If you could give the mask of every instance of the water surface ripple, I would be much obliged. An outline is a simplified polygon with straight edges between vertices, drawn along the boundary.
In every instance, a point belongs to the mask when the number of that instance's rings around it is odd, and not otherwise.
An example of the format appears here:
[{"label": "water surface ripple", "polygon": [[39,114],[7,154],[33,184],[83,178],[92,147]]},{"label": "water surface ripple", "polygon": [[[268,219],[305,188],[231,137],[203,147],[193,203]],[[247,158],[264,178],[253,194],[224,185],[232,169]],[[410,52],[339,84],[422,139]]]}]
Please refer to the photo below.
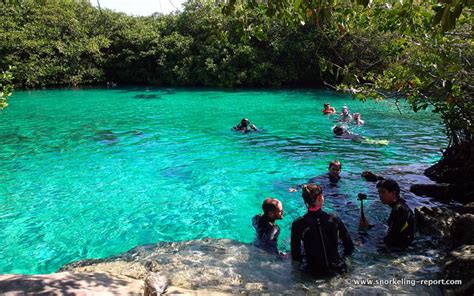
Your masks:
[{"label": "water surface ripple", "polygon": [[[389,210],[378,202],[372,184],[362,181],[359,175],[362,170],[389,171],[414,163],[426,166],[436,161],[446,143],[439,118],[428,112],[413,113],[407,106],[402,106],[403,115],[399,114],[393,102],[359,102],[331,92],[307,90],[275,91],[225,91],[215,90],[123,88],[113,89],[18,91],[12,96],[10,107],[0,112],[0,273],[48,273],[71,261],[87,258],[101,258],[126,251],[135,246],[149,243],[179,241],[206,238],[227,238],[250,243],[254,235],[250,221],[252,216],[259,212],[262,200],[269,195],[282,199],[287,214],[281,225],[281,248],[289,249],[290,222],[305,212],[300,193],[289,193],[288,188],[326,172],[328,162],[336,158],[343,162],[343,180],[326,201],[328,211],[336,212],[345,221],[355,238],[358,218],[356,195],[359,191],[370,193],[367,208],[371,222],[380,225],[373,233],[373,240],[385,231],[383,225]],[[334,139],[331,132],[335,117],[323,116],[320,111],[324,102],[329,102],[339,110],[346,104],[353,111],[360,111],[367,124],[353,130],[370,138],[390,140],[390,145],[370,145]],[[242,134],[229,131],[243,117],[247,117],[263,131],[258,133]],[[367,248],[357,251],[356,262],[377,262],[377,252],[369,241]],[[430,202],[415,198],[404,190],[411,206]],[[404,176],[399,176],[401,182],[410,185]]]}]

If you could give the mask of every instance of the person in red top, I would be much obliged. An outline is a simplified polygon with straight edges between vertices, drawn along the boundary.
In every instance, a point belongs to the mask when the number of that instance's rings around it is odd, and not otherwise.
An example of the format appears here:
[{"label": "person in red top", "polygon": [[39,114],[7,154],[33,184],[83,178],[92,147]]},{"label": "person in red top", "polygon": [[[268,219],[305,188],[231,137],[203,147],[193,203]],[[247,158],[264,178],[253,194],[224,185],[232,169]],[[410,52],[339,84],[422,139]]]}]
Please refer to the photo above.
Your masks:
[{"label": "person in red top", "polygon": [[324,106],[324,110],[322,110],[323,114],[335,114],[336,112],[335,108],[330,106],[330,104],[328,103],[326,103],[322,106]]}]

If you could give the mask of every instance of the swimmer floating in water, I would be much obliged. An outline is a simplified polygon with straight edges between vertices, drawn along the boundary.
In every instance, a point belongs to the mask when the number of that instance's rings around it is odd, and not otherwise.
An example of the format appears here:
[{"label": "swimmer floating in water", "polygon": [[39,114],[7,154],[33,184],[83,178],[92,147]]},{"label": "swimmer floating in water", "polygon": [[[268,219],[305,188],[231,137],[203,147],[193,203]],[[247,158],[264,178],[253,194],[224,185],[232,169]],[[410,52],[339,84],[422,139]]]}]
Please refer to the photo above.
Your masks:
[{"label": "swimmer floating in water", "polygon": [[[334,160],[329,163],[328,169],[328,173],[323,175],[314,177],[310,179],[307,183],[325,183],[327,187],[331,188],[332,186],[337,184],[341,178],[340,174],[342,169],[342,165],[340,161],[338,160]],[[302,184],[289,188],[289,192],[295,192],[304,186],[306,184]]]},{"label": "swimmer floating in water", "polygon": [[346,127],[340,126],[335,126],[333,129],[334,137],[341,139],[349,139],[356,142],[360,142],[366,144],[384,145],[388,145],[390,141],[386,140],[377,140],[368,138],[348,131]]},{"label": "swimmer floating in water", "polygon": [[334,136],[337,138],[345,139],[349,139],[357,142],[361,142],[364,138],[364,137],[354,133],[349,132],[345,127],[341,126],[335,126],[333,129]]},{"label": "swimmer floating in water", "polygon": [[232,130],[236,131],[240,131],[244,133],[246,133],[253,130],[253,131],[257,131],[258,130],[256,126],[250,122],[247,118],[243,118],[240,123],[232,128]]}]

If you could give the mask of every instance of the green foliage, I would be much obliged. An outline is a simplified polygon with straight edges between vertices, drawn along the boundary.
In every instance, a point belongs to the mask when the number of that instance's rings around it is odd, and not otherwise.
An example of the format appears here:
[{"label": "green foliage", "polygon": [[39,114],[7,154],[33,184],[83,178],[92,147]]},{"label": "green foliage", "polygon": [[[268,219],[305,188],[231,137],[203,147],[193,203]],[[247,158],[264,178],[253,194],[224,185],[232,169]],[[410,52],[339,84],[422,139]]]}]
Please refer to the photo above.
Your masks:
[{"label": "green foliage", "polygon": [[[464,143],[472,143],[473,139],[474,106],[472,99],[474,94],[472,65],[474,60],[472,37],[472,11],[464,9],[468,1],[436,2],[429,3],[421,2],[415,6],[414,1],[408,1],[409,4],[396,4],[387,9],[377,8],[377,3],[367,9],[369,14],[373,12],[373,17],[378,24],[375,28],[382,33],[390,33],[391,38],[386,38],[384,49],[381,55],[385,61],[384,66],[378,71],[363,72],[356,69],[349,70],[354,75],[346,77],[339,89],[350,90],[353,94],[363,98],[370,96],[380,98],[387,95],[406,98],[415,112],[429,107],[434,112],[440,114],[445,124],[452,145],[460,145]],[[401,18],[409,18],[409,22]],[[443,14],[440,18],[440,10]]]},{"label": "green foliage", "polygon": [[3,13],[0,28],[0,51],[2,58],[0,66],[15,65],[15,76],[17,84],[24,87],[28,87],[88,83],[100,80],[103,76],[102,66],[104,62],[103,49],[108,47],[110,42],[105,35],[98,33],[96,27],[99,20],[99,12],[90,5],[88,1],[23,1],[19,4],[6,4],[0,5]]},{"label": "green foliage", "polygon": [[1,8],[5,11],[0,28],[0,39],[1,67],[15,65],[15,83],[21,87],[41,87],[59,85],[75,85],[108,81],[123,83],[186,86],[253,87],[276,87],[292,85],[318,86],[321,81],[319,66],[321,60],[331,60],[331,57],[319,58],[331,52],[316,29],[309,25],[293,24],[270,17],[261,4],[228,15],[222,14],[222,5],[216,5],[214,1],[188,1],[183,12],[176,15],[154,15],[150,17],[133,17],[103,9],[95,9],[86,1],[45,0],[41,1],[23,1],[19,4],[3,4]]},{"label": "green foliage", "polygon": [[8,106],[8,99],[11,95],[13,90],[14,85],[13,84],[13,76],[11,72],[12,68],[13,67],[9,67],[9,69],[4,71],[2,71],[0,79],[0,87],[1,91],[0,98],[0,111]]}]

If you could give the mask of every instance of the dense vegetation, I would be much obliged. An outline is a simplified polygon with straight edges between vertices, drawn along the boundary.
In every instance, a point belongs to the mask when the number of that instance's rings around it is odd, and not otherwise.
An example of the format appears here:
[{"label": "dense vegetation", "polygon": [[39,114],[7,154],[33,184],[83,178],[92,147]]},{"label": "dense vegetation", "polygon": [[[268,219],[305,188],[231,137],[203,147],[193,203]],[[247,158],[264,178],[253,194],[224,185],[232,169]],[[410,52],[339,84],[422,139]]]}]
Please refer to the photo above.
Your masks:
[{"label": "dense vegetation", "polygon": [[4,1],[0,6],[3,13],[0,28],[0,68],[5,70],[13,66],[7,77],[19,87],[39,87],[110,82],[181,86],[258,87],[318,86],[325,85],[349,92],[359,99],[387,97],[407,98],[415,111],[429,107],[440,114],[446,126],[450,144],[438,166],[431,170],[431,176],[443,181],[456,182],[474,181],[473,94],[473,0],[372,0],[336,0],[314,1],[298,0],[236,1],[188,0],[182,13],[164,16],[158,14],[148,17],[135,17],[92,7],[88,1],[59,0],[23,1]]},{"label": "dense vegetation", "polygon": [[[211,3],[204,4],[200,1],[190,1],[182,13],[175,15],[155,15],[151,17],[133,17],[103,9],[93,8],[88,1],[45,1],[21,1],[16,4],[1,4],[3,13],[0,31],[0,67],[15,66],[15,82],[18,87],[39,87],[61,85],[75,85],[108,81],[114,82],[180,86],[263,87],[276,87],[294,85],[316,86],[320,84],[319,57],[329,55],[331,49],[314,26],[289,25],[275,18],[263,17],[258,9],[249,10],[244,14],[223,15],[222,8]],[[258,21],[259,32],[252,30],[252,35],[244,33],[252,26],[251,21]],[[346,52],[355,58],[354,53]]]}]

